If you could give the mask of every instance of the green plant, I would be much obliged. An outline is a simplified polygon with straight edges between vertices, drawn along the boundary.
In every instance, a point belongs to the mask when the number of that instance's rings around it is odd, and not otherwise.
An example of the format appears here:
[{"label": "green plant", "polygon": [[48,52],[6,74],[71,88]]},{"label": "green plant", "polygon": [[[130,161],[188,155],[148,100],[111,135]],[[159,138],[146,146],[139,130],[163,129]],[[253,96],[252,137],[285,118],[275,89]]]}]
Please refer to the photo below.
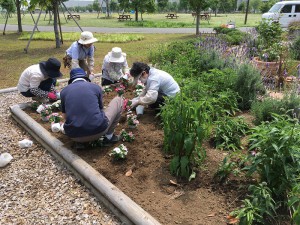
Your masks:
[{"label": "green plant", "polygon": [[125,159],[128,153],[127,147],[124,145],[122,144],[112,150],[110,154],[109,155],[113,157],[115,157],[113,158],[117,160],[121,159]]},{"label": "green plant", "polygon": [[[298,36],[299,37],[295,37],[297,38],[293,40],[291,46],[290,45],[290,50],[292,58],[296,60],[300,60],[300,37]],[[300,31],[300,28],[299,29]]]},{"label": "green plant", "polygon": [[120,133],[120,134],[122,141],[126,142],[130,142],[134,141],[135,138],[132,132],[126,132],[125,128],[124,130],[123,128]]},{"label": "green plant", "polygon": [[249,156],[247,160],[250,164],[245,169],[250,176],[255,172],[259,175],[261,181],[266,182],[277,200],[286,200],[286,195],[291,189],[294,179],[299,175],[300,169],[299,159],[300,145],[300,126],[295,119],[292,119],[285,115],[281,116],[277,115],[273,115],[274,119],[270,122],[266,123],[264,122],[260,125],[252,129],[253,133],[249,139],[249,151],[255,151],[255,154]]},{"label": "green plant", "polygon": [[258,41],[258,52],[260,59],[264,60],[265,61],[275,61],[279,60],[280,56],[282,53],[283,49],[283,45],[281,44],[282,34],[283,32],[281,28],[279,23],[275,23],[271,21],[264,19],[263,19],[256,28],[258,35],[257,39]]},{"label": "green plant", "polygon": [[289,115],[292,118],[300,118],[299,111],[300,99],[298,95],[294,93],[285,93],[283,99],[278,99],[270,97],[266,97],[264,98],[260,101],[258,100],[254,101],[251,107],[251,112],[254,116],[255,118],[254,123],[257,125],[261,124],[264,121],[270,121],[274,118],[272,114],[284,115],[285,114]]},{"label": "green plant", "polygon": [[293,21],[289,23],[288,27],[288,31],[289,33],[293,33],[295,31],[300,30],[300,21],[298,20],[294,21]]},{"label": "green plant", "polygon": [[237,92],[240,98],[238,100],[239,109],[242,110],[249,110],[253,101],[256,100],[257,96],[265,93],[265,89],[263,85],[261,77],[259,71],[252,67],[251,65],[243,63],[237,70],[237,72],[238,76],[234,87],[233,90]]},{"label": "green plant", "polygon": [[49,115],[49,122],[54,123],[59,123],[61,121],[62,117],[59,113],[53,113]]},{"label": "green plant", "polygon": [[214,122],[216,126],[215,130],[214,139],[216,147],[221,149],[234,151],[240,149],[241,147],[241,137],[246,135],[249,129],[243,118],[244,117],[238,117],[234,118],[227,116],[223,118],[219,121]]},{"label": "green plant", "polygon": [[261,224],[265,224],[265,220],[266,216],[273,218],[276,213],[276,205],[274,200],[272,197],[272,191],[268,187],[266,182],[262,182],[257,185],[250,185],[248,189],[250,193],[246,199],[242,201],[243,203],[243,207],[239,209],[232,212],[231,214],[239,219],[239,224],[242,225]]},{"label": "green plant", "polygon": [[228,157],[225,157],[222,162],[219,166],[217,171],[214,175],[214,180],[218,181],[218,182],[222,183],[226,182],[227,179],[230,174],[234,171],[237,166],[237,164],[236,163],[231,161]]},{"label": "green plant", "polygon": [[167,104],[162,109],[161,116],[163,121],[164,135],[164,148],[165,152],[173,155],[170,165],[171,173],[181,177],[189,178],[193,171],[193,165],[197,164],[198,165],[203,161],[206,155],[205,151],[202,148],[202,143],[204,139],[208,137],[211,122],[210,115],[206,113],[206,109],[211,107],[209,101],[204,100],[196,102],[184,97],[183,92],[167,102]]}]

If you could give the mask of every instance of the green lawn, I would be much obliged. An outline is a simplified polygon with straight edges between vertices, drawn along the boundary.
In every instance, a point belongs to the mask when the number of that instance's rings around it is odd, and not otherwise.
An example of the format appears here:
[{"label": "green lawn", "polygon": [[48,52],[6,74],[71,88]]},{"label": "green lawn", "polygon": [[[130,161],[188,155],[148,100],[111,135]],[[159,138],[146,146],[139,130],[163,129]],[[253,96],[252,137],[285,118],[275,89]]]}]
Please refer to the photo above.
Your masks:
[{"label": "green lawn", "polygon": [[[87,27],[129,27],[129,25],[144,26],[148,24],[152,27],[195,27],[194,21],[194,17],[190,13],[186,14],[180,13],[178,19],[166,19],[166,14],[143,14],[144,24],[139,23],[137,24],[134,22],[119,22],[117,19],[119,14],[112,14],[112,18],[108,19],[104,18],[104,14],[100,14],[99,19],[97,19],[98,13],[80,13],[81,20],[77,20],[80,26]],[[219,14],[215,17],[212,13],[210,22],[203,20],[200,21],[200,27],[212,27],[219,26],[222,24],[226,24],[230,21],[234,21],[236,23],[236,27],[251,27],[256,26],[261,19],[261,14],[250,14],[249,13],[246,26],[244,23],[245,18],[245,14]],[[61,13],[60,15],[62,26],[76,26],[76,24],[73,20],[69,20],[65,19],[67,14],[65,12],[65,15]],[[49,15],[42,13],[39,21],[38,25],[51,26],[52,22],[49,23]],[[32,19],[30,14],[25,14],[22,19],[22,23],[25,25],[33,25],[34,23]],[[10,18],[8,20],[8,24],[17,24],[16,13]],[[4,16],[0,16],[0,23],[4,25],[5,21]],[[36,12],[33,16],[36,22],[38,15]],[[130,17],[134,17],[133,13]]]},{"label": "green lawn", "polygon": [[[0,88],[16,87],[20,75],[24,69],[31,65],[47,59],[50,57],[57,57],[61,62],[66,50],[73,41],[65,41],[61,48],[57,49],[55,47],[55,42],[53,41],[33,40],[30,45],[27,54],[24,53],[24,49],[29,41],[25,40],[19,40],[20,34],[9,32],[5,35],[0,35],[0,71],[1,77],[0,84]],[[123,51],[127,53],[127,60],[130,67],[134,61],[139,61],[148,62],[148,55],[149,51],[161,44],[173,41],[194,38],[194,35],[182,34],[139,34],[142,38],[135,41],[130,40],[126,42],[121,42],[117,43],[100,41],[95,44],[96,48],[95,57],[95,72],[100,73],[104,56],[115,46],[121,47]],[[69,78],[69,70],[62,67],[63,78]],[[80,35],[78,31],[76,39],[74,35],[74,41],[78,39]],[[126,34],[122,34],[122,38],[126,39],[127,34]],[[45,31],[40,33],[43,35],[48,36]],[[128,34],[134,36],[137,34]]]}]

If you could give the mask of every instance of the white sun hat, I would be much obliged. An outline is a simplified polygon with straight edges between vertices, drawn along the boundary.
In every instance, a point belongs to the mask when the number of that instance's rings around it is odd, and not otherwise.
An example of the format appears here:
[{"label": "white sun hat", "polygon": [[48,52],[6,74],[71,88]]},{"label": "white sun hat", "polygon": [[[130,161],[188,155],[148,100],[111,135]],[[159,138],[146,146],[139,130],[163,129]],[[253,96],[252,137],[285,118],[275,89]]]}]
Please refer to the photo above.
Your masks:
[{"label": "white sun hat", "polygon": [[83,44],[81,45],[90,44],[98,41],[98,39],[93,37],[93,34],[92,33],[88,31],[85,31],[81,33],[81,36],[79,40],[78,39],[78,43]]},{"label": "white sun hat", "polygon": [[108,54],[110,54],[109,61],[115,63],[123,63],[125,60],[126,54],[124,53],[122,53],[122,49],[118,47],[115,47],[111,49],[113,50]]}]

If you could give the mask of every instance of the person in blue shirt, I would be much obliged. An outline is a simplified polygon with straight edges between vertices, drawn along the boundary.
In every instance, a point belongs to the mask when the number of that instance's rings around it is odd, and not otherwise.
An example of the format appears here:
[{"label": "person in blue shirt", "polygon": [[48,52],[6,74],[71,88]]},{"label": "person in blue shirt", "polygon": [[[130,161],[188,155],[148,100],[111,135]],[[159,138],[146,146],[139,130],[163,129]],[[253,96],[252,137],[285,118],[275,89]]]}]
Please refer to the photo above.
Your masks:
[{"label": "person in blue shirt", "polygon": [[123,100],[122,98],[118,96],[111,100],[108,106],[104,110],[103,101],[103,92],[101,87],[97,84],[91,83],[84,70],[80,68],[75,68],[70,71],[70,79],[67,86],[60,92],[61,102],[61,108],[65,122],[63,127],[66,135],[70,137],[74,141],[78,143],[83,143],[97,140],[103,136],[104,136],[103,143],[109,144],[118,142],[120,138],[113,133],[121,117],[122,112]]},{"label": "person in blue shirt", "polygon": [[64,64],[65,68],[67,67],[71,69],[77,68],[81,68],[86,72],[88,76],[93,75],[89,78],[93,77],[94,71],[94,53],[95,49],[93,43],[97,42],[98,40],[94,37],[92,33],[88,31],[81,32],[81,36],[79,40],[72,43],[72,44],[66,51],[66,55],[64,58]]}]

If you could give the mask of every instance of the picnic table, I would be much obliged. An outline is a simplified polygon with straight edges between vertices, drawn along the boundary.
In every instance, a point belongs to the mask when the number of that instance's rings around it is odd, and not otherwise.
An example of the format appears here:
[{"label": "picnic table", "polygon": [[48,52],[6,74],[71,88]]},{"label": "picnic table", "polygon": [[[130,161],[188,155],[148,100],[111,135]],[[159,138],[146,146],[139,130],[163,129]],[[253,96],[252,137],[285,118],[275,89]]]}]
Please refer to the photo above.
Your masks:
[{"label": "picnic table", "polygon": [[[209,24],[210,16],[210,14],[208,13],[201,13],[203,14],[199,14],[200,18],[200,20],[207,20]],[[197,13],[193,12],[192,15],[194,18],[193,24],[194,23],[197,15]]]},{"label": "picnic table", "polygon": [[176,19],[180,16],[176,16],[178,15],[174,13],[168,13],[170,14],[167,14],[167,16],[164,16],[168,19]]},{"label": "picnic table", "polygon": [[75,18],[79,20],[80,20],[80,15],[78,14],[69,14],[68,16],[67,14],[67,19],[70,19]]},{"label": "picnic table", "polygon": [[132,19],[130,15],[128,14],[120,14],[118,18],[119,21],[124,21],[127,20],[125,21],[130,20]]}]

